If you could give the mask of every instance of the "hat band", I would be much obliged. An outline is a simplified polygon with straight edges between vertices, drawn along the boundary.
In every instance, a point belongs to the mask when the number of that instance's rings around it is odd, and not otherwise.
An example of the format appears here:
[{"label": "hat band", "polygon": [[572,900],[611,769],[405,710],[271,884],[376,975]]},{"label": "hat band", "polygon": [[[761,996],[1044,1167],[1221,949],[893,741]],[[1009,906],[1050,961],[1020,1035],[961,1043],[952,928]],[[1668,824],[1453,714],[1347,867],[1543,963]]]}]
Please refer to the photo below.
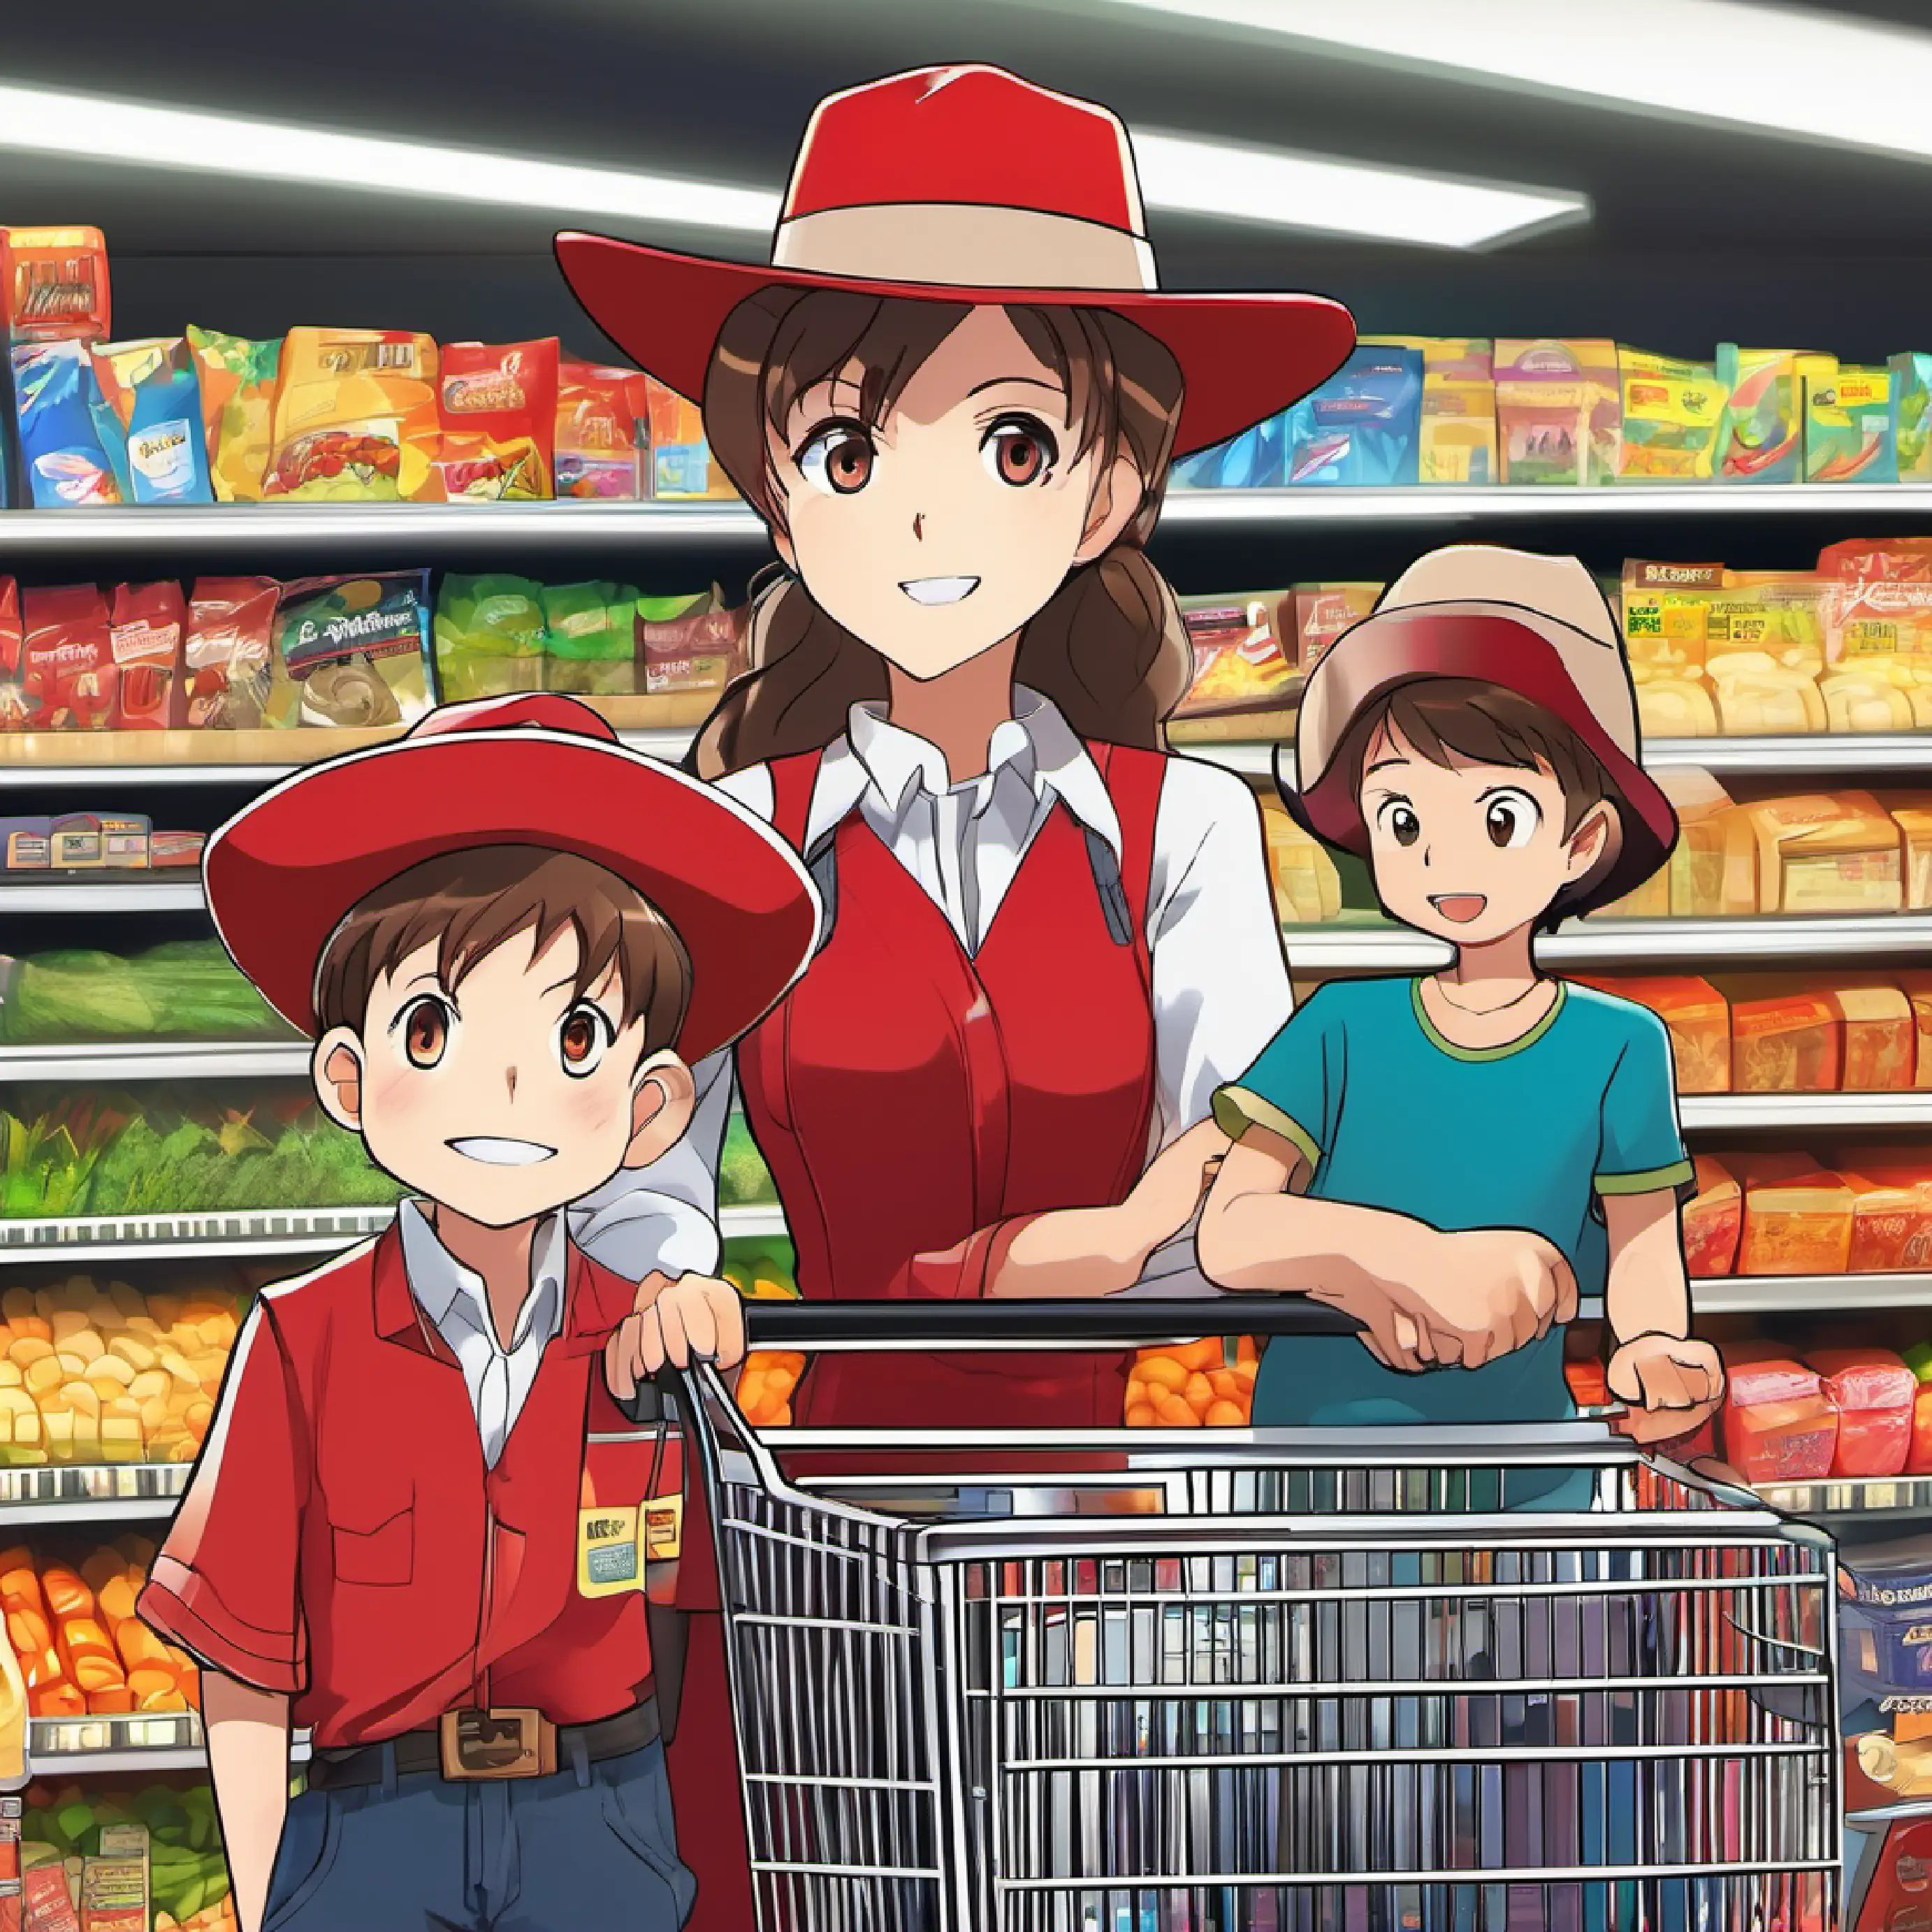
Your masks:
[{"label": "hat band", "polygon": [[976,204],[938,202],[872,205],[819,210],[781,221],[775,236],[771,264],[776,268],[862,280],[994,289],[1090,289],[1112,292],[1152,292],[1157,286],[1153,253],[1144,238],[1101,223],[1042,211]]}]

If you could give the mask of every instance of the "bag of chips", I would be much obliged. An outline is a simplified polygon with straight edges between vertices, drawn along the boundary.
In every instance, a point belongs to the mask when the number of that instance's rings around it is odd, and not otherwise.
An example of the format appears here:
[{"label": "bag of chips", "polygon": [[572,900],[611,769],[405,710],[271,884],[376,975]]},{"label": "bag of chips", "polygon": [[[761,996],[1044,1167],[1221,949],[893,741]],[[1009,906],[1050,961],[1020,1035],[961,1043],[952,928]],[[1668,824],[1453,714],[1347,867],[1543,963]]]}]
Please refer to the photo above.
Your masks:
[{"label": "bag of chips", "polygon": [[187,613],[179,584],[172,580],[136,585],[122,584],[115,591],[110,624],[110,646],[116,674],[112,723],[116,729],[169,729],[184,722],[183,650]]},{"label": "bag of chips", "polygon": [[552,496],[551,457],[556,422],[560,348],[556,338],[496,346],[475,343],[446,344],[440,351],[441,433],[438,464],[444,494],[450,501],[544,500]]},{"label": "bag of chips", "polygon": [[[636,665],[635,624],[640,599],[634,587],[604,581],[544,588],[542,596],[545,629],[544,683],[547,688],[586,694],[630,695],[640,689]],[[644,599],[644,603],[688,601]]]},{"label": "bag of chips", "polygon": [[414,722],[430,707],[430,633],[427,570],[302,579],[283,586],[274,627],[271,684],[264,722],[272,727],[310,724],[341,728],[375,728]]},{"label": "bag of chips", "polygon": [[184,337],[173,337],[95,346],[91,353],[95,377],[124,441],[128,479],[136,502],[213,502],[196,368]]},{"label": "bag of chips", "polygon": [[22,668],[29,730],[106,729],[112,721],[116,680],[110,635],[109,610],[99,588],[89,585],[25,590],[22,597],[24,636]]},{"label": "bag of chips", "polygon": [[1295,688],[1294,592],[1286,591],[1246,598],[1193,597],[1180,599],[1181,614],[1194,653],[1194,676],[1187,694],[1176,710],[1177,717],[1253,712],[1280,709]]},{"label": "bag of chips", "polygon": [[17,586],[14,578],[0,577],[0,730],[12,731],[26,728],[29,706],[24,684],[23,646],[24,639]]},{"label": "bag of chips", "polygon": [[190,325],[186,333],[197,363],[207,452],[215,496],[222,502],[260,500],[273,434],[273,416],[283,345],[282,338],[254,340]]},{"label": "bag of chips", "polygon": [[554,446],[555,494],[559,497],[634,500],[647,495],[645,470],[650,442],[648,379],[638,371],[566,360],[560,362]]},{"label": "bag of chips", "polygon": [[636,603],[635,662],[641,674],[635,688],[648,696],[719,691],[747,667],[750,606],[728,607],[721,590],[716,585],[706,596],[671,598],[639,596]]},{"label": "bag of chips", "polygon": [[403,332],[324,329],[304,326],[290,330],[284,340],[274,415],[273,441],[263,496],[342,501],[440,500],[441,492],[436,462],[440,436],[436,347],[430,337]]},{"label": "bag of chips", "polygon": [[187,688],[184,722],[192,728],[254,729],[261,726],[268,692],[274,628],[280,599],[280,584],[263,578],[208,578],[195,581],[189,606],[184,658]]},{"label": "bag of chips", "polygon": [[435,612],[434,628],[438,693],[446,703],[544,687],[547,668],[543,592],[536,583],[502,573],[472,576],[451,574],[443,577]]},{"label": "bag of chips", "polygon": [[98,388],[86,343],[72,340],[58,340],[14,348],[11,364],[22,449],[34,508],[58,508],[118,504],[124,494],[102,434]]}]

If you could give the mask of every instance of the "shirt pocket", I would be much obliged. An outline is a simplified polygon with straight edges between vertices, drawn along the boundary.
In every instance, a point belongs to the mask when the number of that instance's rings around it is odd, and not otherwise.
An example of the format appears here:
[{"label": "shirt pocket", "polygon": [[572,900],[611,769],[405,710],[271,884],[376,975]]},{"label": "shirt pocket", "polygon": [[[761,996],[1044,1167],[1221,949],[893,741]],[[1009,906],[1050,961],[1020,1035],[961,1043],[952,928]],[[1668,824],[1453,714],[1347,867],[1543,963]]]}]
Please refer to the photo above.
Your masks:
[{"label": "shirt pocket", "polygon": [[412,1494],[391,1492],[383,1496],[367,1496],[328,1501],[326,1508],[331,1534],[334,1579],[339,1583],[382,1587],[406,1586],[414,1580],[415,1515]]}]

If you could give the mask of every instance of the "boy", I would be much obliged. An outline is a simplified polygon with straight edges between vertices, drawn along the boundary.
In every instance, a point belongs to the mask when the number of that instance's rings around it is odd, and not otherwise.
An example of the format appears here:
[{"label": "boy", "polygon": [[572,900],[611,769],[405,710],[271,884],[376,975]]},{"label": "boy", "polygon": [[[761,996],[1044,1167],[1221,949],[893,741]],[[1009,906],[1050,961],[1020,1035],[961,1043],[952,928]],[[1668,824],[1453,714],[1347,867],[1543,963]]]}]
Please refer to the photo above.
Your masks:
[{"label": "boy", "polygon": [[[1298,792],[1282,787],[1288,807],[1314,834],[1370,860],[1380,900],[1393,917],[1455,946],[1454,963],[1433,976],[1329,984],[1300,1009],[1240,1081],[1217,1095],[1216,1120],[1233,1142],[1204,1208],[1198,1241],[1203,1270],[1226,1288],[1304,1292],[1358,1317],[1364,1336],[1304,1338],[1270,1348],[1256,1379],[1256,1424],[1333,1426],[1556,1420],[1574,1414],[1562,1372],[1562,1330],[1582,1294],[1604,1296],[1618,1346],[1608,1372],[1612,1392],[1645,1412],[1633,1432],[1654,1438],[1686,1434],[1714,1409],[1723,1386],[1715,1351],[1690,1339],[1677,1192],[1692,1174],[1678,1130],[1669,1037],[1655,1016],[1630,1003],[1544,976],[1532,957],[1534,934],[1622,896],[1665,861],[1676,832],[1671,807],[1640,764],[1634,694],[1615,618],[1578,561],[1468,544],[1426,556],[1388,590],[1375,613],[1338,639],[1308,680],[1297,730]],[[1518,1473],[1510,1501],[1587,1508],[1588,1486],[1538,1470]]]},{"label": "boy", "polygon": [[[412,1192],[374,1242],[262,1294],[242,1330],[204,1455],[140,1605],[146,1620],[200,1659],[208,1749],[242,1930],[429,1925],[486,1932],[604,1924],[669,1932],[688,1916],[694,1888],[676,1852],[652,1679],[640,1544],[614,1569],[605,1532],[656,1493],[656,1437],[629,1427],[604,1382],[599,1352],[647,1299],[653,1357],[741,1352],[742,1318],[728,1286],[694,1276],[634,1286],[591,1262],[568,1238],[564,1207],[675,1143],[692,1111],[691,1062],[755,1022],[809,957],[818,914],[807,875],[776,836],[716,792],[619,746],[604,721],[572,699],[538,694],[441,708],[393,746],[329,761],[273,788],[222,826],[208,848],[206,890],[224,944],[273,1006],[315,1040],[313,1075],[322,1106]],[[313,1730],[308,1791],[286,1802],[290,1726]]]}]

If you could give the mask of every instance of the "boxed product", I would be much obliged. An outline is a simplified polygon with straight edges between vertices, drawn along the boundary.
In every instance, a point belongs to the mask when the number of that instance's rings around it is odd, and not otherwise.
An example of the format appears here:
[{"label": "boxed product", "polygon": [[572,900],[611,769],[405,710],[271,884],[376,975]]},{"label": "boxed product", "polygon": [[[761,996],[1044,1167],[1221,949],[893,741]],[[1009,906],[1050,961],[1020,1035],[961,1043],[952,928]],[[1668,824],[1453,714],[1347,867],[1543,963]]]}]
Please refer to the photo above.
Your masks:
[{"label": "boxed product", "polygon": [[1862,1478],[1895,1475],[1904,1471],[1907,1460],[1917,1384],[1912,1372],[1894,1352],[1882,1348],[1812,1349],[1808,1360],[1821,1378],[1825,1393],[1838,1412],[1838,1427],[1831,1474],[1834,1478]]},{"label": "boxed product", "polygon": [[1898,911],[1904,904],[1902,842],[1898,824],[1868,792],[1848,791],[1775,799],[1741,807],[1726,818],[1728,892],[1740,891],[1747,868],[1754,884],[1755,908],[1761,913],[1862,914]]},{"label": "boxed product", "polygon": [[1423,387],[1423,356],[1416,350],[1359,343],[1340,371],[1286,412],[1286,481],[1289,484],[1401,485],[1416,483]]},{"label": "boxed product", "polygon": [[1893,970],[1886,976],[1904,994],[1912,1007],[1915,1024],[1914,1086],[1919,1088],[1932,1088],[1932,972],[1921,969]]},{"label": "boxed product", "polygon": [[147,1828],[137,1822],[102,1826],[99,1832],[99,1852],[84,1860],[81,1901],[83,1932],[149,1932],[149,1841]]},{"label": "boxed product", "polygon": [[[1917,561],[1906,554],[1843,555],[1838,560],[1845,573],[1832,584],[1823,600],[1826,652],[1831,674],[1826,686],[1834,729],[1912,729],[1932,723],[1932,581],[1922,576],[1892,575],[1891,568],[1910,568]],[[1865,566],[1876,566],[1871,574],[1857,574]]]},{"label": "boxed product", "polygon": [[1624,564],[1621,586],[1621,614],[1642,731],[1646,736],[1674,738],[1715,735],[1719,728],[1714,699],[1706,677],[1706,611],[1711,597],[1724,586],[1723,566],[1630,560]]},{"label": "boxed product", "polygon": [[[606,581],[544,587],[541,592],[544,654],[539,667],[545,688],[590,694],[628,694],[638,691],[636,629],[640,599],[635,588]],[[645,604],[700,602],[705,600],[645,599]]]},{"label": "boxed product", "polygon": [[1493,346],[1490,339],[1379,336],[1361,338],[1365,344],[1419,350],[1423,358],[1423,384],[1416,480],[1424,484],[1486,484],[1496,481],[1498,471]]},{"label": "boxed product", "polygon": [[51,866],[52,820],[46,815],[0,818],[0,862],[7,871],[45,870]]},{"label": "boxed product", "polygon": [[1752,1154],[1726,1159],[1744,1190],[1744,1211],[1737,1268],[1741,1275],[1841,1274],[1847,1271],[1852,1235],[1854,1196],[1838,1174],[1820,1169],[1811,1156],[1799,1152]]},{"label": "boxed product", "polygon": [[1887,358],[1894,388],[1898,479],[1902,482],[1932,479],[1932,355],[1910,351]]},{"label": "boxed product", "polygon": [[1225,442],[1176,460],[1170,469],[1169,487],[1180,489],[1279,487],[1286,480],[1286,412],[1266,418]]},{"label": "boxed product", "polygon": [[23,629],[22,679],[27,706],[26,729],[107,729],[112,724],[116,676],[110,642],[109,606],[96,586],[28,587],[21,594]]},{"label": "boxed product", "polygon": [[1932,1168],[1881,1160],[1861,1165],[1847,1153],[1840,1157],[1836,1169],[1854,1192],[1854,1222],[1848,1271],[1855,1274],[1903,1271],[1922,1268],[1932,1250]]},{"label": "boxed product", "polygon": [[208,834],[198,831],[152,831],[149,842],[149,868],[195,868],[200,865]]},{"label": "boxed product", "polygon": [[700,408],[651,378],[646,377],[652,496],[664,500],[735,498],[736,490],[711,452],[704,434]]},{"label": "boxed product", "polygon": [[1372,612],[1386,586],[1370,583],[1324,583],[1298,585],[1293,594],[1297,668],[1304,675],[1312,670],[1333,640]]},{"label": "boxed product", "polygon": [[546,682],[546,643],[542,587],[533,581],[500,573],[469,576],[450,572],[443,577],[433,621],[437,691],[444,701],[461,701],[506,692],[542,688]]},{"label": "boxed product", "polygon": [[1844,1046],[1841,1085],[1846,1091],[1891,1091],[1910,1090],[1915,1084],[1916,1066],[1916,1022],[1912,1003],[1889,974],[1879,980],[1868,976],[1829,975],[1821,979],[1821,986],[1840,1016]]},{"label": "boxed product", "polygon": [[210,503],[214,499],[196,364],[185,337],[173,337],[95,346],[91,353],[95,380],[124,439],[127,476],[133,500],[138,503]]},{"label": "boxed product", "polygon": [[427,572],[392,572],[362,575],[306,578],[283,585],[274,624],[269,688],[263,722],[272,728],[306,724],[368,728],[413,722],[430,708],[431,684]]},{"label": "boxed product", "polygon": [[1188,692],[1177,709],[1175,716],[1282,712],[1298,685],[1291,656],[1295,649],[1294,592],[1286,591],[1244,598],[1189,597],[1179,600],[1182,617],[1194,654],[1194,675]]},{"label": "boxed product", "polygon": [[1840,365],[1834,371],[1811,375],[1804,380],[1804,478],[1808,482],[1896,482],[1896,430],[1892,373],[1888,368],[1862,368]]},{"label": "boxed product", "polygon": [[719,691],[746,668],[749,645],[749,606],[728,607],[721,590],[715,586],[708,595],[698,598],[638,596],[635,602],[634,660],[638,690],[651,695]]},{"label": "boxed product", "polygon": [[1816,1372],[1762,1344],[1722,1346],[1728,1386],[1722,1414],[1724,1460],[1752,1484],[1798,1483],[1823,1480],[1828,1475],[1836,1443],[1838,1420]]},{"label": "boxed product", "polygon": [[430,337],[404,332],[326,329],[304,326],[291,329],[284,339],[273,418],[273,441],[264,484],[264,496],[354,501],[437,500],[440,493],[436,464],[440,440],[436,347]]},{"label": "boxed product", "polygon": [[87,345],[82,341],[58,340],[15,347],[11,352],[11,367],[22,458],[34,508],[110,506],[124,500],[116,466],[103,438],[104,413]]},{"label": "boxed product", "polygon": [[1801,481],[1803,464],[1803,383],[1807,374],[1830,372],[1833,360],[1790,350],[1747,349],[1725,343],[1717,348],[1716,374],[1727,394],[1717,472],[1725,482],[1781,483]]},{"label": "boxed product", "polygon": [[116,587],[110,616],[110,644],[116,678],[111,722],[115,729],[166,729],[178,728],[185,722],[183,670],[187,609],[178,584],[168,581]]},{"label": "boxed product", "polygon": [[1720,976],[1717,982],[1730,1001],[1732,1088],[1738,1092],[1799,1093],[1840,1090],[1843,1083],[1844,1033],[1840,1010],[1828,994],[1804,980],[1784,976]]},{"label": "boxed product", "polygon": [[1704,1278],[1729,1275],[1735,1268],[1742,1228],[1743,1198],[1741,1186],[1731,1169],[1714,1157],[1701,1154],[1694,1156],[1696,1192],[1682,1214],[1682,1242],[1687,1270],[1691,1277]]},{"label": "boxed product", "polygon": [[273,418],[283,346],[282,338],[254,340],[189,325],[185,333],[195,356],[199,377],[206,451],[214,494],[220,502],[256,501],[262,498],[273,439]]},{"label": "boxed product", "polygon": [[445,344],[440,352],[440,442],[437,462],[443,494],[450,500],[526,500],[552,496],[552,454],[557,412],[560,345],[554,337],[500,346],[467,342]]},{"label": "boxed product", "polygon": [[1732,1036],[1730,1007],[1724,994],[1706,980],[1694,977],[1593,978],[1579,975],[1580,982],[1643,1006],[1664,1021],[1670,1036],[1679,1094],[1721,1093],[1730,1090],[1732,1082]]},{"label": "boxed product", "polygon": [[1497,339],[1494,363],[1501,480],[1505,483],[1598,484],[1610,482],[1617,472],[1621,409],[1616,345],[1605,340]]},{"label": "boxed product", "polygon": [[1702,481],[1713,476],[1726,394],[1714,365],[1658,356],[1620,346],[1617,351],[1622,395],[1622,438],[1616,473],[1618,482]]},{"label": "boxed product", "polygon": [[270,682],[275,616],[280,604],[280,585],[272,579],[203,578],[194,582],[188,608],[184,658],[187,688],[184,722],[193,728],[254,729],[262,723]]},{"label": "boxed product", "polygon": [[100,340],[110,334],[110,284],[106,248],[100,230],[92,227],[0,227],[0,287],[8,341],[15,344],[68,340],[86,342]]},{"label": "boxed product", "polygon": [[1323,844],[1295,822],[1277,799],[1264,796],[1261,801],[1268,858],[1277,916],[1281,923],[1319,923],[1334,921],[1341,911],[1341,882],[1332,856]]},{"label": "boxed product", "polygon": [[580,362],[566,358],[560,364],[554,457],[555,494],[559,497],[633,500],[647,495],[646,467],[649,461],[649,380],[639,371]]},{"label": "boxed product", "polygon": [[1703,918],[1723,916],[1732,909],[1727,896],[1728,816],[1736,808],[1721,783],[1708,772],[1692,766],[1666,766],[1656,775],[1658,784],[1678,814],[1678,838],[1664,871],[1668,881],[1670,913],[1672,916]]},{"label": "boxed product", "polygon": [[1841,1588],[1841,1629],[1845,1661],[1852,1672],[1877,1686],[1912,1690],[1932,1680],[1932,1540],[1911,1536],[1890,1543],[1864,1544],[1844,1553]]}]

